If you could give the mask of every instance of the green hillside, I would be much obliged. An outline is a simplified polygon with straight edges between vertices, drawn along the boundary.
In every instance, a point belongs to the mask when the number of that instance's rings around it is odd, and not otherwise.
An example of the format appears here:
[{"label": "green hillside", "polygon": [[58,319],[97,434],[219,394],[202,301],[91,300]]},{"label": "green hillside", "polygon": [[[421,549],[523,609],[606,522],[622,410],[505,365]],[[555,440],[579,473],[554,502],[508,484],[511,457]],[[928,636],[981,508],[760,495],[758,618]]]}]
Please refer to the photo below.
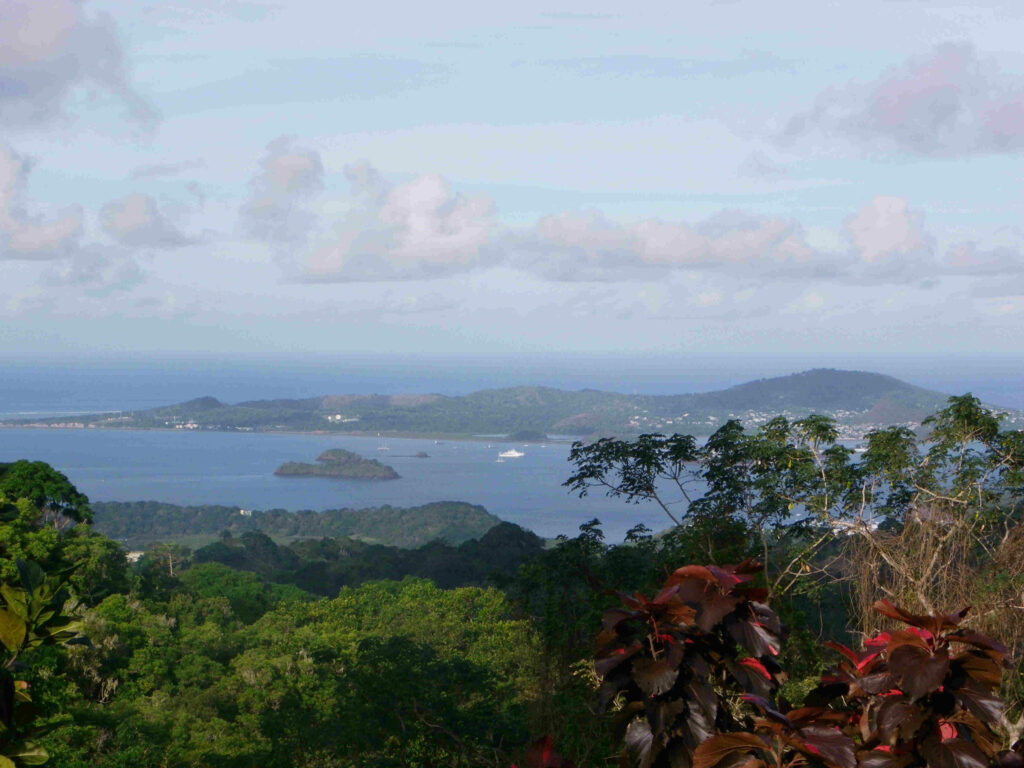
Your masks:
[{"label": "green hillside", "polygon": [[[790,375],[753,381],[715,392],[657,396],[628,395],[594,390],[569,391],[531,386],[484,390],[458,397],[429,394],[399,395],[337,395],[291,400],[252,401],[231,405],[209,397],[145,411],[75,417],[75,426],[271,431],[283,430],[371,434],[467,437],[477,435],[495,439],[520,432],[569,436],[623,435],[657,431],[709,434],[731,417],[755,426],[776,415],[801,416],[816,412],[836,418],[846,437],[855,437],[874,426],[894,423],[913,424],[944,406],[949,395],[917,387],[889,376],[869,372],[817,369]],[[68,426],[68,416],[53,419],[8,421],[8,425]],[[1024,422],[1016,413],[1009,423]]]}]

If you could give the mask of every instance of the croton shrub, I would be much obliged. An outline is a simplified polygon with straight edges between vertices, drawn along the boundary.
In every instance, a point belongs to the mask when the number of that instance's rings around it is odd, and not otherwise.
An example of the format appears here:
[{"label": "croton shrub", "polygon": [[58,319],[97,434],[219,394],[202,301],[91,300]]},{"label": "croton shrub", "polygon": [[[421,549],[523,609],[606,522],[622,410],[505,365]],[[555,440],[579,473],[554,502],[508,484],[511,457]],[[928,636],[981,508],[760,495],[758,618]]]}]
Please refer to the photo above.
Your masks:
[{"label": "croton shrub", "polygon": [[686,566],[673,572],[655,597],[620,594],[621,606],[606,611],[596,645],[595,668],[601,680],[600,703],[610,711],[622,746],[622,764],[648,768],[792,768],[803,765],[830,768],[988,768],[1024,768],[1024,744],[1004,749],[996,729],[1003,709],[997,694],[1008,651],[995,640],[960,626],[967,609],[951,615],[917,616],[882,600],[874,608],[903,627],[868,639],[860,652],[832,642],[825,645],[839,654],[837,664],[797,709],[776,695],[786,676],[776,660],[783,634],[779,619],[766,602],[766,591],[750,583],[762,566],[752,560],[733,566]]}]

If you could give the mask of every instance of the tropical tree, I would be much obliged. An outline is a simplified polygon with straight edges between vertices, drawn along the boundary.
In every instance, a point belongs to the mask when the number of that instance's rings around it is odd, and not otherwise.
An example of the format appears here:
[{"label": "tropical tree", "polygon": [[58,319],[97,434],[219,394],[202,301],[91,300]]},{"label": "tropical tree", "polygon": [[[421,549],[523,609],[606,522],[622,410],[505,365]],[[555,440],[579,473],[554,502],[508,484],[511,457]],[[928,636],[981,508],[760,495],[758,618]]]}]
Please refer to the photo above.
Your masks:
[{"label": "tropical tree", "polygon": [[[80,622],[71,613],[74,605],[68,586],[71,569],[48,574],[35,562],[13,557],[15,552],[22,553],[24,541],[1,537],[0,542],[0,561],[8,566],[0,576],[0,699],[0,768],[44,764],[49,756],[37,740],[58,723],[52,720],[44,724],[41,719],[44,714],[34,701],[25,672],[30,671],[34,653],[45,647],[66,643],[77,638]],[[0,492],[0,533],[9,533],[11,524],[32,517],[31,500],[22,498],[12,503]]]}]

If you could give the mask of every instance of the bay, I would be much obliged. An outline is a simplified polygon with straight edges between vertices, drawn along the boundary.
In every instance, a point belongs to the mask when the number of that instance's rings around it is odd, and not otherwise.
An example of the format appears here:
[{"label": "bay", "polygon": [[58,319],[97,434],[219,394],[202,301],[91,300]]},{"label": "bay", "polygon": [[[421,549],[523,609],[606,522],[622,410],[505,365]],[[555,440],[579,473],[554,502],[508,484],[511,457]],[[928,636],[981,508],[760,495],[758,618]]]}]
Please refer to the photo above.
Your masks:
[{"label": "bay", "polygon": [[[216,504],[255,509],[283,508],[289,510],[418,505],[434,501],[461,501],[484,506],[490,513],[547,537],[575,534],[582,523],[598,517],[609,541],[620,541],[630,528],[641,522],[656,531],[667,527],[667,518],[653,503],[629,504],[596,492],[580,500],[561,485],[570,474],[567,443],[515,445],[525,456],[498,462],[498,453],[514,446],[507,443],[389,439],[383,452],[377,438],[297,434],[226,433],[179,430],[160,431],[0,428],[0,461],[23,459],[46,461],[64,474],[93,501],[153,500],[185,505]],[[327,448],[342,448],[393,466],[402,478],[384,482],[274,476],[273,471],[285,461],[311,461]],[[428,452],[429,458],[413,458],[418,451]]]}]

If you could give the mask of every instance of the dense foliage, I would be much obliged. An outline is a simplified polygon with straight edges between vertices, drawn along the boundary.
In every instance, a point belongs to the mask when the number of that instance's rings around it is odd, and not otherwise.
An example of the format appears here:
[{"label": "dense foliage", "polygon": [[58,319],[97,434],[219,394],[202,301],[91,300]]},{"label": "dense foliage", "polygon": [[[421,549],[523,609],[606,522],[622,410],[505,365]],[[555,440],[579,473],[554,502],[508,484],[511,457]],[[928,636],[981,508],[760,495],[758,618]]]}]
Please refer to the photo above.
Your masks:
[{"label": "dense foliage", "polygon": [[374,545],[351,539],[302,539],[281,547],[261,532],[248,532],[239,537],[227,536],[194,552],[194,562],[218,562],[237,569],[255,572],[265,579],[278,583],[295,585],[315,594],[333,596],[342,587],[383,579],[399,579],[409,576],[426,578],[445,588],[484,584],[511,580],[521,564],[543,551],[543,542],[534,534],[510,523],[503,523],[491,529],[478,540],[468,540],[455,547],[436,541],[414,549]]},{"label": "dense foliage", "polygon": [[[968,395],[928,419],[922,441],[902,426],[876,430],[859,457],[838,442],[835,424],[827,418],[771,419],[754,432],[728,421],[704,444],[689,437],[652,435],[576,446],[570,488],[659,502],[679,524],[657,535],[637,526],[622,543],[606,545],[597,520],[550,548],[524,530],[504,523],[473,539],[398,549],[349,538],[339,530],[357,520],[397,529],[413,510],[242,513],[236,508],[183,508],[157,504],[92,505],[59,472],[38,463],[7,464],[0,478],[0,641],[8,654],[0,676],[0,755],[12,763],[69,766],[345,766],[599,766],[621,751],[625,764],[695,768],[1024,768],[1023,747],[1008,749],[1024,730],[1020,660],[1024,650],[1024,527],[1020,526],[1024,439]],[[120,547],[88,526],[94,508],[98,525],[157,541],[165,531],[208,531],[217,539],[194,553],[166,538],[129,567]],[[429,505],[421,531],[443,523],[448,510],[470,522],[490,515],[467,505]],[[78,626],[85,644],[66,646]]]},{"label": "dense foliage", "polygon": [[151,542],[169,542],[200,535],[215,536],[226,530],[236,537],[248,531],[259,531],[276,538],[352,537],[387,545],[405,547],[421,546],[435,540],[456,544],[479,537],[501,521],[482,507],[461,502],[438,502],[407,508],[386,506],[357,510],[352,509],[288,511],[283,509],[241,511],[238,507],[208,505],[182,506],[154,501],[138,502],[97,502],[92,505],[96,530],[111,538],[125,542],[129,548],[143,548]]}]

